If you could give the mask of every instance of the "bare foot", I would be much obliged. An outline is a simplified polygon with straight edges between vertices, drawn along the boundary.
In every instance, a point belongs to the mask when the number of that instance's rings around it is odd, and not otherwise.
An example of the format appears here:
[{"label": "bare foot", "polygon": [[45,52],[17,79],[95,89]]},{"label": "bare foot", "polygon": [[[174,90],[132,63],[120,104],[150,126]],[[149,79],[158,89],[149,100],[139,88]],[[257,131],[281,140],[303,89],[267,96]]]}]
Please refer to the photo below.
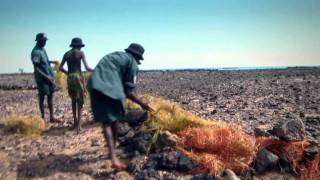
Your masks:
[{"label": "bare foot", "polygon": [[79,134],[84,131],[83,130],[81,127],[77,127],[77,134]]},{"label": "bare foot", "polygon": [[122,171],[126,169],[127,168],[126,164],[123,163],[119,160],[115,160],[113,163],[112,168],[113,168],[117,171]]}]

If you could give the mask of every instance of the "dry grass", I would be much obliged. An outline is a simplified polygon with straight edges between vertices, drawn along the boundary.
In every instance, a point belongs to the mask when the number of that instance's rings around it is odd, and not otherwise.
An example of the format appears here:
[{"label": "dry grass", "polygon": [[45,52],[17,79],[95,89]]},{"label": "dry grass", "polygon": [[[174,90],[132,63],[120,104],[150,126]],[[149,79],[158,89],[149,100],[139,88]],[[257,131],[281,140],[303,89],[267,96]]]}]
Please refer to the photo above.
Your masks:
[{"label": "dry grass", "polygon": [[6,128],[10,131],[27,135],[41,135],[42,133],[45,129],[45,124],[42,118],[38,116],[33,116],[31,115],[27,116],[13,115],[6,118],[5,121]]}]

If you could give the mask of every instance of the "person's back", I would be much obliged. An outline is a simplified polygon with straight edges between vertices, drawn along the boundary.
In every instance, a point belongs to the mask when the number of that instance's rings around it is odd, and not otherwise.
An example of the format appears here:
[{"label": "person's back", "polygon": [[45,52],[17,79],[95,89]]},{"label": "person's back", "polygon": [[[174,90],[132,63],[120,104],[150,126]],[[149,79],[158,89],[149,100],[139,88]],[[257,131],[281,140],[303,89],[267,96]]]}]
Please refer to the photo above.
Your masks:
[{"label": "person's back", "polygon": [[138,72],[138,64],[143,58],[144,48],[139,44],[133,43],[123,52],[114,52],[103,57],[95,68],[88,83],[88,87],[91,100],[91,108],[94,120],[103,124],[102,126],[105,139],[108,146],[113,168],[118,171],[126,169],[126,165],[119,160],[115,152],[115,143],[117,139],[117,123],[124,118],[125,110],[125,100],[128,98],[142,107],[147,110],[153,110],[150,106],[144,102],[134,94],[135,82],[136,76]]},{"label": "person's back", "polygon": [[[82,74],[81,67],[81,63],[82,61],[87,71],[92,71],[92,70],[88,65],[84,54],[81,50],[81,48],[85,46],[83,43],[81,38],[76,38],[72,39],[70,46],[72,49],[66,52],[63,57],[62,61],[60,65],[59,70],[68,75],[67,77],[68,91],[70,97],[72,101],[72,108],[74,120],[74,124],[73,128],[77,128],[77,132],[79,133],[81,128],[81,112],[84,102],[85,98],[84,97],[86,93],[84,78]],[[63,67],[65,63],[67,63],[68,68],[67,72]]]},{"label": "person's back", "polygon": [[79,72],[81,72],[81,62],[84,53],[80,50],[76,48],[72,48],[72,49],[65,53],[64,58],[66,59],[68,70],[68,74]]},{"label": "person's back", "polygon": [[134,82],[133,78],[137,75],[138,71],[138,66],[136,61],[132,55],[128,53],[117,51],[106,55],[100,60],[93,73],[88,83],[88,90],[93,90],[94,89],[111,98],[121,101],[124,107],[125,93],[126,89],[134,87],[134,84],[129,82]]}]

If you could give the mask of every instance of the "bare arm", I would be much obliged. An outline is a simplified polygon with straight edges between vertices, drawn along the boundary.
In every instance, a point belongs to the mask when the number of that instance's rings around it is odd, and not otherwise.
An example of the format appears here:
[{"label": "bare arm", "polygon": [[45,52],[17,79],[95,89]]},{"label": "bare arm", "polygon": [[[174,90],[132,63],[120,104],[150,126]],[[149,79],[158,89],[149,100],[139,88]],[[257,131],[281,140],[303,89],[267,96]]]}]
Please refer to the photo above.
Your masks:
[{"label": "bare arm", "polygon": [[60,62],[56,61],[49,61],[50,64],[58,64]]},{"label": "bare arm", "polygon": [[127,92],[127,98],[138,104],[144,109],[148,111],[154,111],[154,109],[150,107],[147,103],[144,102],[138,97],[134,94],[134,91],[129,91],[131,92]]},{"label": "bare arm", "polygon": [[44,78],[48,81],[53,84],[55,84],[54,81],[55,80],[51,77],[50,77],[43,72],[40,68],[35,65],[35,71],[36,71]]},{"label": "bare arm", "polygon": [[67,72],[63,67],[66,61],[66,60],[65,56],[64,56],[62,61],[59,67],[59,70],[64,73],[67,74]]},{"label": "bare arm", "polygon": [[92,72],[93,71],[92,68],[89,67],[86,60],[84,53],[82,51],[82,61],[87,71]]}]

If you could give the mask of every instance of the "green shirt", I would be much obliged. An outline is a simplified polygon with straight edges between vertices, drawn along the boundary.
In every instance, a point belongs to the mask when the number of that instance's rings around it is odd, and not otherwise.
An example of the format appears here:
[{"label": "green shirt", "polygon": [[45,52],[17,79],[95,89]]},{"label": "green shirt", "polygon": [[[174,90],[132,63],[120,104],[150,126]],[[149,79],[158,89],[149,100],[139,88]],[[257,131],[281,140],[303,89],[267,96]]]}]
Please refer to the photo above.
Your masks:
[{"label": "green shirt", "polygon": [[138,67],[137,63],[132,55],[128,53],[124,52],[113,52],[103,57],[95,68],[92,74],[91,78],[88,83],[88,87],[89,91],[96,90],[109,97],[113,99],[121,101],[123,108],[125,105],[126,95],[125,91],[130,91],[135,88],[136,75],[138,74]]},{"label": "green shirt", "polygon": [[[51,77],[54,77],[54,74],[49,62],[49,60],[46,52],[45,49],[40,47],[36,45],[33,49],[31,53],[31,58],[33,65],[34,63],[34,68],[38,67],[42,72]],[[46,82],[39,72],[35,70],[34,74],[35,76],[35,80],[38,82],[36,83]]]}]

